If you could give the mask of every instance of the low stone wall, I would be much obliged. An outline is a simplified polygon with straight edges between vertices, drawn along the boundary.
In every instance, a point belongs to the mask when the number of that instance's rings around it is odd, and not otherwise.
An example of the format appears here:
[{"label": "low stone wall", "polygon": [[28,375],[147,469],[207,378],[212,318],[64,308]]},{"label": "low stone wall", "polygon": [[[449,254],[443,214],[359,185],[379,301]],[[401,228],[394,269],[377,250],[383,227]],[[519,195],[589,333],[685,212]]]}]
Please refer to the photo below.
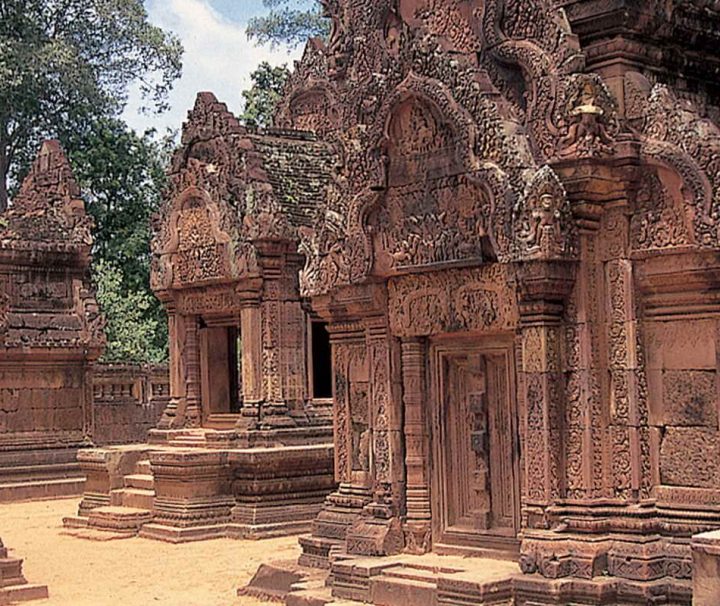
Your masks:
[{"label": "low stone wall", "polygon": [[94,423],[93,442],[99,446],[118,444],[140,443],[146,441],[148,431],[156,426],[168,402],[169,396],[169,381],[168,368],[164,366],[146,366],[126,364],[100,364],[95,367],[93,382],[93,403]]}]

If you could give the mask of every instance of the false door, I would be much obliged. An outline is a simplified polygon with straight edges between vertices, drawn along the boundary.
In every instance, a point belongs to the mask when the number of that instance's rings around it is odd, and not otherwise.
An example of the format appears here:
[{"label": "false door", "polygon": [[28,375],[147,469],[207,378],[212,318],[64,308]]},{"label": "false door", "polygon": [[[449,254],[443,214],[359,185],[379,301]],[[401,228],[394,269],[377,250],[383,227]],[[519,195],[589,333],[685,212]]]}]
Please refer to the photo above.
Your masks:
[{"label": "false door", "polygon": [[517,547],[517,537],[519,514],[518,443],[513,366],[510,348],[460,347],[437,347],[434,353],[434,388],[435,410],[433,431],[436,467],[435,471],[434,526],[435,543],[460,547],[514,551]]}]

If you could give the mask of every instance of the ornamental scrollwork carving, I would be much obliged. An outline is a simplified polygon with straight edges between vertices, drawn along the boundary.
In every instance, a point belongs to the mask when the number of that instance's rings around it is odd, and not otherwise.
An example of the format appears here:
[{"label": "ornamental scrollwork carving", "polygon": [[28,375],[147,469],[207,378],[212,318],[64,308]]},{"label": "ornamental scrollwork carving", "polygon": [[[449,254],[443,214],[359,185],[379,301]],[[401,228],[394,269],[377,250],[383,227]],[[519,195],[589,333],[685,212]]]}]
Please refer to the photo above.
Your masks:
[{"label": "ornamental scrollwork carving", "polygon": [[519,321],[515,293],[510,286],[506,266],[495,264],[474,269],[453,270],[392,278],[389,282],[389,306],[390,324],[394,334],[404,337],[428,336],[445,332],[468,331],[513,330]]},{"label": "ornamental scrollwork carving", "polygon": [[691,220],[691,244],[704,248],[717,248],[720,244],[720,127],[702,115],[690,101],[679,99],[668,86],[643,84],[641,75],[633,74],[626,77],[638,95],[643,91],[649,91],[646,97],[635,112],[638,116],[635,121],[642,136],[642,153],[646,161],[670,168],[681,179],[681,190],[677,196],[682,205],[684,214]]}]

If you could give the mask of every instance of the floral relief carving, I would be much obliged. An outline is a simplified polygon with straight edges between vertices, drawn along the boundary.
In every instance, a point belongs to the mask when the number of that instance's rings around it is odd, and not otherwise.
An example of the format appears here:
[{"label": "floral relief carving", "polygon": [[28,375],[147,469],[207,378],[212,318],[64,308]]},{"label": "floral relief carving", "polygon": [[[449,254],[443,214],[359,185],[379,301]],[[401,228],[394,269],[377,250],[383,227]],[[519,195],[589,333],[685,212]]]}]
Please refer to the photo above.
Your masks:
[{"label": "floral relief carving", "polygon": [[507,282],[507,270],[498,264],[471,270],[450,270],[446,272],[394,278],[389,281],[389,302],[390,324],[394,334],[401,336],[423,336],[445,332],[493,330],[513,330],[518,323],[518,315],[515,294]]}]

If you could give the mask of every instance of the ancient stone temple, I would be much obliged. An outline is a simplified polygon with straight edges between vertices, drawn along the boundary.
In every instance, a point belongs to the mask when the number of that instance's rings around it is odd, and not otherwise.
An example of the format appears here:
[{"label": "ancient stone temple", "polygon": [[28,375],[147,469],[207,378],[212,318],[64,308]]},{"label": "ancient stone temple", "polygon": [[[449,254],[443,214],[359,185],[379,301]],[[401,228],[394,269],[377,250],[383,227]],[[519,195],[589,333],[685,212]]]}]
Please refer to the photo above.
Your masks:
[{"label": "ancient stone temple", "polygon": [[75,459],[79,448],[89,445],[93,427],[91,382],[94,365],[104,347],[103,324],[89,278],[89,266],[92,242],[90,217],[85,214],[84,205],[66,157],[56,141],[46,141],[9,210],[0,215],[0,414],[0,500],[53,497],[81,493],[83,478]]},{"label": "ancient stone temple", "polygon": [[[325,0],[332,27],[328,43],[310,42],[276,115],[276,127],[310,131],[333,148],[337,159],[311,224],[299,227],[304,262],[299,287],[330,332],[332,345],[337,490],[327,500],[303,546],[301,565],[329,568],[329,589],[311,603],[347,598],[388,606],[407,604],[691,604],[691,536],[720,528],[718,397],[720,262],[720,8],[713,2],[494,0]],[[704,604],[720,604],[720,588],[700,576],[717,570],[720,541],[712,532],[696,538],[696,586],[702,586]],[[320,143],[297,143],[310,151]]]},{"label": "ancient stone temple", "polygon": [[308,530],[328,493],[334,488],[332,430],[332,384],[329,336],[322,321],[302,305],[298,280],[304,258],[298,253],[299,231],[311,227],[316,205],[327,185],[334,157],[332,147],[307,134],[272,132],[260,136],[247,131],[211,93],[201,93],[183,130],[182,146],[173,159],[168,197],[154,224],[152,287],[168,310],[170,345],[169,402],[156,429],[150,431],[150,444],[92,450],[81,453],[80,461],[89,478],[77,518],[66,519],[66,525],[84,528],[79,533],[87,536],[99,530],[179,542],[219,536],[263,537]]}]

